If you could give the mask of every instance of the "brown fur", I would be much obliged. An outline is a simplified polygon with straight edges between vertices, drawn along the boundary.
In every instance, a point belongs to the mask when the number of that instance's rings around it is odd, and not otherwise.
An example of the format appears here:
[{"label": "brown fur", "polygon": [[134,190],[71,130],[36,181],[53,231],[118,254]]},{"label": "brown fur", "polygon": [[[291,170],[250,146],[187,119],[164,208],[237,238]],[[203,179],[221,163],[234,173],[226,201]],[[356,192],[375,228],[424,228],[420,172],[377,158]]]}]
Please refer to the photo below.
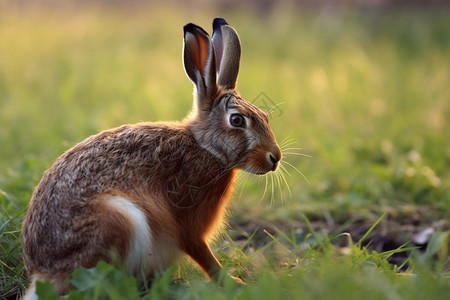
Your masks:
[{"label": "brown fur", "polygon": [[[34,280],[48,280],[55,284],[58,292],[63,295],[67,290],[71,272],[77,267],[93,267],[100,260],[114,263],[116,258],[123,262],[131,252],[131,244],[134,239],[136,222],[133,212],[142,212],[150,230],[152,247],[147,254],[153,257],[155,265],[145,269],[145,278],[150,277],[173,261],[171,255],[159,260],[161,252],[171,252],[173,247],[189,255],[211,278],[217,278],[221,267],[208,245],[208,241],[222,227],[227,204],[232,194],[236,169],[244,169],[259,175],[274,170],[282,155],[268,123],[267,116],[259,109],[242,99],[236,91],[217,86],[215,82],[214,48],[208,36],[197,27],[189,25],[188,32],[192,31],[194,37],[201,41],[193,48],[188,45],[194,40],[186,38],[186,50],[195,62],[185,62],[186,71],[197,87],[197,94],[192,115],[181,123],[143,123],[123,126],[102,132],[88,138],[63,154],[45,174],[33,194],[23,225],[24,262],[27,271]],[[249,121],[248,128],[235,128],[228,124],[228,115],[233,112],[241,114]],[[135,208],[125,207],[109,202],[115,197]],[[213,69],[196,72],[197,67]]]}]

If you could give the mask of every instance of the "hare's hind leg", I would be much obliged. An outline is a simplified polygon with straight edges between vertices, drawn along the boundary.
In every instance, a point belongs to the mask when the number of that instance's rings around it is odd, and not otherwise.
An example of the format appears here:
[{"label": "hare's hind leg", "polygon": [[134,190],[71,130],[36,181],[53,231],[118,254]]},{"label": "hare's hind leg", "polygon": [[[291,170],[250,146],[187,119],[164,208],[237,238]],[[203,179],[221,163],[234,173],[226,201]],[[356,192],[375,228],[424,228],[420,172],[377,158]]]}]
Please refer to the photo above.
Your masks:
[{"label": "hare's hind leg", "polygon": [[[118,197],[113,197],[109,195],[101,195],[91,199],[89,207],[72,218],[77,219],[69,230],[53,230],[59,234],[52,243],[39,248],[38,243],[33,240],[34,249],[38,247],[37,254],[29,251],[24,253],[25,262],[30,275],[30,285],[25,294],[23,299],[38,299],[36,292],[36,281],[53,283],[56,292],[60,295],[65,295],[72,287],[70,283],[72,271],[77,267],[92,268],[101,260],[111,263],[125,263],[129,253],[135,248],[140,246],[144,247],[144,243],[149,243],[145,236],[146,228],[139,238],[144,241],[142,245],[135,245],[135,232],[141,229],[137,224],[146,224],[145,218],[137,213],[133,216],[132,212],[136,210],[131,203]],[[61,248],[61,241],[65,238],[69,239],[65,246]],[[67,253],[60,257],[54,256],[58,251]],[[29,244],[27,249],[32,249]],[[131,274],[133,270],[129,270]]]}]

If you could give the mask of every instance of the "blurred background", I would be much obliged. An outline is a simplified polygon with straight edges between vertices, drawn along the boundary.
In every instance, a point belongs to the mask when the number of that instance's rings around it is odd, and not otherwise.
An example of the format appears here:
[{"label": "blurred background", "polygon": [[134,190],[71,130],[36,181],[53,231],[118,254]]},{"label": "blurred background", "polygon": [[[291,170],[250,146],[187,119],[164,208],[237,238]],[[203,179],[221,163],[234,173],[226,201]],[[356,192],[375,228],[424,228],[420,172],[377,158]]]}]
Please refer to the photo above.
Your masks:
[{"label": "blurred background", "polygon": [[314,228],[326,235],[349,231],[356,240],[385,212],[385,217],[379,228],[372,233],[373,247],[380,250],[396,247],[410,240],[422,247],[433,233],[449,231],[450,201],[450,1],[407,1],[396,0],[312,1],[239,0],[137,1],[10,1],[0,0],[0,201],[4,226],[14,233],[2,237],[2,244],[17,248],[17,266],[20,266],[20,224],[33,189],[45,171],[62,152],[92,134],[119,124],[161,120],[181,120],[191,108],[192,85],[185,75],[182,64],[182,27],[190,21],[210,32],[212,19],[217,16],[225,18],[239,33],[243,49],[238,87],[243,97],[269,112],[272,126],[285,151],[283,175],[263,177],[241,174],[231,210],[230,236],[238,240],[256,232],[255,241],[263,244],[266,236],[262,231],[291,230],[301,234],[305,228],[304,215],[310,220]]}]

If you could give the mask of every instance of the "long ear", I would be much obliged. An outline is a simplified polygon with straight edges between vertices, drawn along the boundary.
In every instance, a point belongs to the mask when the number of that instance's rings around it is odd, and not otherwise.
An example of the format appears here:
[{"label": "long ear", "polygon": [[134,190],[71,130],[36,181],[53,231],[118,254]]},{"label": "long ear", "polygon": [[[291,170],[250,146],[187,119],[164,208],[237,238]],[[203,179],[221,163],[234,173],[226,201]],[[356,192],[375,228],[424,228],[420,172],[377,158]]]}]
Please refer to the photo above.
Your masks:
[{"label": "long ear", "polygon": [[239,70],[241,51],[241,46],[239,37],[236,31],[222,18],[216,18],[213,22],[213,41],[216,52],[216,63],[218,71],[218,85],[227,89],[235,89]]},{"label": "long ear", "polygon": [[184,40],[183,59],[185,71],[188,76],[195,86],[197,95],[197,104],[199,109],[203,111],[209,111],[212,107],[213,101],[217,91],[216,74],[215,57],[215,53],[213,45],[209,36],[202,28],[191,23],[184,26]]}]

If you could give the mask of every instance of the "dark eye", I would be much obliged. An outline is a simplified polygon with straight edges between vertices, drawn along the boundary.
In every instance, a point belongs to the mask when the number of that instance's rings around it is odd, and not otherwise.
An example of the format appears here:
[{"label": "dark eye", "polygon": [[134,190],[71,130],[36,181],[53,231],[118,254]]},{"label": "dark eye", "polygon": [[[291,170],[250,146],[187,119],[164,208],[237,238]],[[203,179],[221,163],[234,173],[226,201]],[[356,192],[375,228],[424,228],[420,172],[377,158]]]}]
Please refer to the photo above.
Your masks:
[{"label": "dark eye", "polygon": [[229,122],[231,126],[236,127],[245,128],[246,126],[246,122],[244,116],[240,114],[236,113],[235,114],[231,114],[230,117]]}]

